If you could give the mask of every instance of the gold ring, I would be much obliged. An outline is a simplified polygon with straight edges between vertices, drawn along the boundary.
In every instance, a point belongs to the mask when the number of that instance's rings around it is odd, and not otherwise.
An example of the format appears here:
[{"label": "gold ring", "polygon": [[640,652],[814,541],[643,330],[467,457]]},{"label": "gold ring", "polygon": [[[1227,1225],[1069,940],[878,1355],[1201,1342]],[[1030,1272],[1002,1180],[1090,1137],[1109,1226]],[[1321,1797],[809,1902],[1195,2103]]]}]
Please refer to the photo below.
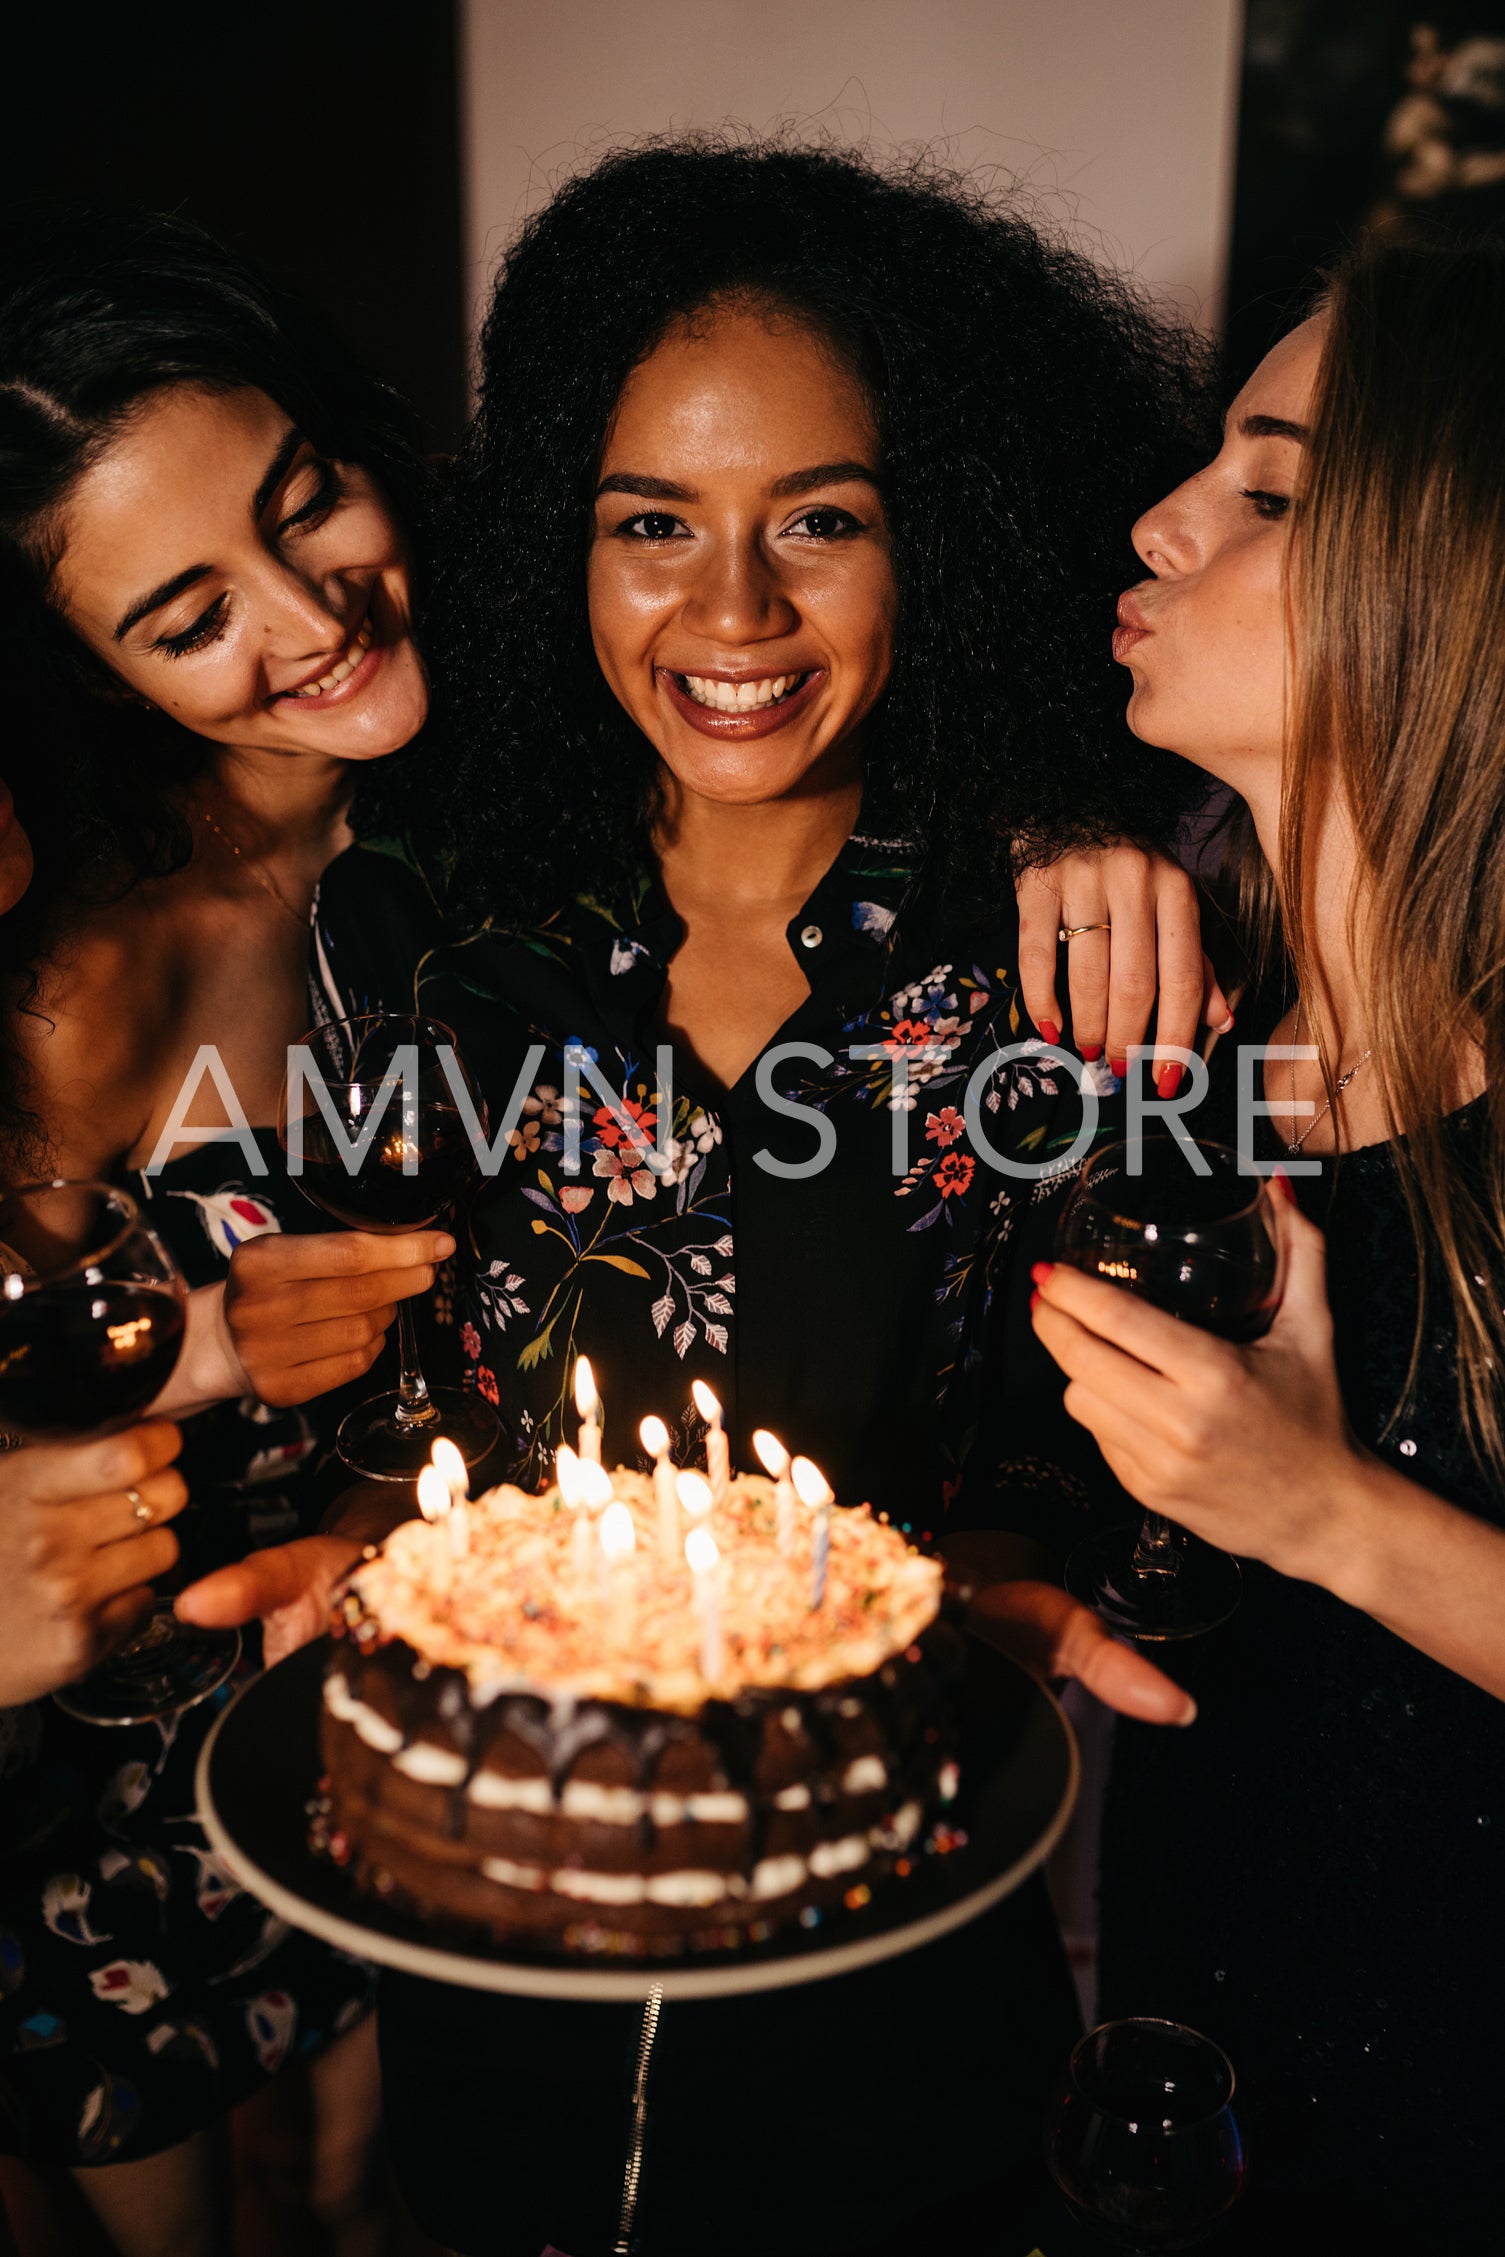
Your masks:
[{"label": "gold ring", "polygon": [[1062,927],[1058,929],[1058,941],[1065,942],[1084,933],[1111,929],[1109,921],[1105,922],[1086,924],[1068,928]]},{"label": "gold ring", "polygon": [[150,1525],[153,1519],[152,1509],[142,1498],[138,1490],[134,1488],[127,1488],[124,1495],[132,1506],[135,1519],[143,1525]]}]

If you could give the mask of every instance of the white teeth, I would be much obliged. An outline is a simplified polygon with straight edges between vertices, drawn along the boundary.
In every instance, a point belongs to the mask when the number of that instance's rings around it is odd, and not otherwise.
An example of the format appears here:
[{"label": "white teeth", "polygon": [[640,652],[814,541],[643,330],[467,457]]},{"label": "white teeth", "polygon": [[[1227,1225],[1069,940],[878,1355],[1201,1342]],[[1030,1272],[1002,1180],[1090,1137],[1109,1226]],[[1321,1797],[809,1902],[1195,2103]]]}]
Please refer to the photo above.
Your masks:
[{"label": "white teeth", "polygon": [[778,676],[734,683],[690,675],[680,676],[688,693],[695,702],[712,710],[727,713],[736,713],[762,709],[780,700],[805,679],[803,674],[793,673]]},{"label": "white teeth", "polygon": [[373,634],[372,624],[368,616],[352,642],[346,655],[325,675],[299,689],[295,694],[305,698],[318,696],[345,680],[360,662],[370,647]]}]

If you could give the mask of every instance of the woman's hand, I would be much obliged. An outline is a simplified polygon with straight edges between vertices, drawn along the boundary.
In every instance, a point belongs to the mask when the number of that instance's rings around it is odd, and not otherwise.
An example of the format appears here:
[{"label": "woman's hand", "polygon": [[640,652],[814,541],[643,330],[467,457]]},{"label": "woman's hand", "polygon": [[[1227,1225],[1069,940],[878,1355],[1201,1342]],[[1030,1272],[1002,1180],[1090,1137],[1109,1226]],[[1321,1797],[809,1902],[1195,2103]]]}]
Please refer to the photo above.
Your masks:
[{"label": "woman's hand", "polygon": [[359,1541],[335,1534],[320,1534],[254,1553],[193,1583],[179,1595],[174,1609],[181,1620],[206,1628],[231,1628],[259,1619],[262,1623],[264,1659],[268,1667],[321,1634],[328,1624],[332,1594],[339,1580],[361,1556],[364,1547]]},{"label": "woman's hand", "polygon": [[1348,1431],[1334,1359],[1322,1233],[1300,1215],[1285,1184],[1273,1183],[1276,1225],[1286,1243],[1286,1285],[1271,1331],[1250,1346],[1236,1346],[1177,1319],[1114,1285],[1062,1265],[1036,1265],[1035,1332],[1071,1380],[1064,1398],[1067,1411],[1092,1433],[1115,1476],[1139,1501],[1225,1549],[1263,1561],[1286,1575],[1332,1585],[1356,1540],[1350,1511],[1374,1464]]},{"label": "woman's hand", "polygon": [[[1122,1077],[1130,1047],[1144,1042],[1157,999],[1156,1044],[1195,1050],[1203,1023],[1221,1034],[1232,1029],[1232,1013],[1201,945],[1200,911],[1194,884],[1179,862],[1123,843],[1110,849],[1069,853],[1044,868],[1026,870],[1018,880],[1020,989],[1030,1016],[1046,1041],[1058,1041],[1063,1019],[1056,984],[1060,929],[1089,927],[1066,945],[1071,1027],[1076,1046],[1089,1062],[1106,1052],[1111,1070]],[[1183,1071],[1177,1061],[1156,1058],[1156,1087],[1163,1099],[1174,1095]]]},{"label": "woman's hand", "polygon": [[994,1584],[976,1594],[968,1614],[973,1629],[1035,1675],[1047,1679],[1074,1678],[1108,1708],[1148,1723],[1185,1726],[1196,1719],[1196,1702],[1143,1654],[1117,1639],[1102,1620],[1060,1588],[1042,1581],[1018,1580]]},{"label": "woman's hand", "polygon": [[456,1250],[452,1236],[433,1229],[389,1237],[353,1231],[299,1236],[268,1232],[235,1248],[224,1291],[223,1320],[232,1348],[256,1395],[276,1408],[300,1404],[364,1375],[378,1359],[400,1301],[430,1290],[438,1265]]},{"label": "woman's hand", "polygon": [[179,1553],[176,1537],[161,1524],[177,1515],[188,1498],[185,1482],[172,1464],[182,1444],[177,1427],[157,1419],[95,1443],[28,1446],[0,1457],[0,1706],[19,1706],[73,1681],[141,1629],[152,1611],[151,1583],[173,1567]]},{"label": "woman's hand", "polygon": [[968,1622],[973,1631],[1041,1678],[1075,1678],[1106,1706],[1145,1721],[1168,1724],[1190,1724],[1196,1713],[1194,1701],[1143,1654],[1117,1640],[1099,1618],[1060,1589],[1053,1558],[1041,1544],[1001,1528],[963,1530],[946,1538],[946,1566],[954,1586],[969,1594]]}]

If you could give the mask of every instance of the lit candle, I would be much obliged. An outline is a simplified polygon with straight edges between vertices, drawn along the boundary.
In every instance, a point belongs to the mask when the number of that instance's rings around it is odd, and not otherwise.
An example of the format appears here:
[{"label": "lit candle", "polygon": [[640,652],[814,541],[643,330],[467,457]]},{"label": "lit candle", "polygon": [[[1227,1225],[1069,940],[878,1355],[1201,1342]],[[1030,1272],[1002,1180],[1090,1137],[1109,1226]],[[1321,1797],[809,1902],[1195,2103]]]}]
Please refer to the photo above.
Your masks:
[{"label": "lit candle", "polygon": [[564,1506],[574,1512],[574,1522],[572,1536],[572,1571],[577,1586],[584,1586],[590,1576],[592,1564],[591,1524],[583,1476],[586,1470],[577,1454],[566,1444],[561,1444],[556,1456],[556,1479]]},{"label": "lit candle", "polygon": [[581,1421],[578,1438],[578,1454],[582,1461],[600,1465],[602,1457],[602,1405],[588,1357],[580,1355],[575,1366],[574,1389],[576,1407]]},{"label": "lit candle", "polygon": [[600,1525],[600,1545],[606,1568],[611,1639],[620,1649],[630,1646],[633,1640],[634,1586],[631,1560],[637,1543],[631,1509],[622,1501],[614,1500],[605,1506]]},{"label": "lit candle", "polygon": [[[421,1468],[417,1483],[417,1500],[422,1517],[437,1529],[450,1518],[452,1507],[450,1490],[442,1472],[432,1462]],[[446,1566],[441,1579],[447,1583],[450,1570]],[[447,1556],[452,1560],[454,1552],[450,1549]]]},{"label": "lit candle", "polygon": [[[589,1523],[592,1516],[611,1505],[614,1500],[610,1477],[599,1464],[582,1461],[579,1466],[579,1479],[582,1495],[582,1509]],[[587,1572],[593,1562],[595,1572],[595,1588],[597,1601],[605,1605],[608,1595],[607,1558],[605,1552],[588,1535],[582,1548],[581,1556],[587,1560]]]},{"label": "lit candle", "polygon": [[817,1466],[807,1458],[800,1456],[791,1460],[790,1475],[800,1500],[816,1514],[812,1559],[811,1611],[820,1609],[825,1599],[829,1561],[831,1508],[834,1502],[834,1494]]},{"label": "lit candle", "polygon": [[675,1483],[678,1502],[685,1515],[693,1522],[703,1520],[711,1513],[713,1498],[709,1483],[700,1475],[690,1470],[676,1474]]},{"label": "lit candle", "polygon": [[719,1680],[722,1670],[722,1648],[717,1581],[719,1550],[708,1527],[697,1525],[691,1528],[685,1539],[685,1557],[693,1575],[695,1600],[700,1617],[701,1631],[700,1671],[704,1679],[712,1683]]},{"label": "lit candle", "polygon": [[665,1422],[651,1414],[641,1421],[640,1440],[643,1448],[654,1460],[654,1492],[657,1515],[657,1549],[661,1563],[671,1566],[677,1563],[680,1553],[680,1512],[674,1469],[669,1454],[670,1436]]},{"label": "lit candle", "polygon": [[757,1429],[752,1436],[753,1447],[765,1469],[775,1481],[776,1537],[778,1550],[784,1558],[792,1557],[795,1545],[797,1496],[790,1474],[790,1454],[778,1438],[767,1429]]},{"label": "lit candle", "polygon": [[452,1557],[460,1558],[468,1555],[470,1538],[468,1502],[469,1494],[467,1469],[461,1453],[446,1437],[439,1437],[432,1447],[432,1465],[445,1481],[449,1498],[449,1508],[446,1523]]},{"label": "lit candle", "polygon": [[692,1393],[697,1409],[707,1425],[706,1445],[707,1469],[713,1502],[720,1504],[725,1502],[729,1491],[730,1473],[729,1441],[723,1426],[721,1406],[718,1399],[706,1383],[697,1379],[692,1383]]}]

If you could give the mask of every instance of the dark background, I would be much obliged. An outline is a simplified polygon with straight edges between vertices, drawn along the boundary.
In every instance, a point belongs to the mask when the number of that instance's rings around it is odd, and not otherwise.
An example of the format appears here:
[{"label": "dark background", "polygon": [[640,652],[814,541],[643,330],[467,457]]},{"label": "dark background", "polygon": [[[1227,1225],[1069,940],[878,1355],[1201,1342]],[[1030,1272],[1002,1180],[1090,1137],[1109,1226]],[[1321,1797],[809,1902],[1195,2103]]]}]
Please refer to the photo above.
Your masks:
[{"label": "dark background", "polygon": [[[1479,43],[1505,36],[1505,0],[1278,0],[1247,0],[1225,342],[1230,387],[1236,387],[1301,310],[1317,275],[1377,221],[1413,234],[1437,231],[1469,235],[1505,222],[1505,188],[1487,185],[1420,198],[1396,192],[1395,165],[1384,152],[1385,129],[1407,97],[1431,94],[1439,133],[1452,136],[1461,153],[1505,147],[1505,83],[1488,68]],[[1427,26],[1445,71],[1450,56],[1454,67],[1433,92],[1414,75],[1418,28]],[[1460,69],[1466,47],[1484,68]]]},{"label": "dark background", "polygon": [[252,0],[238,7],[91,9],[31,0],[7,11],[0,56],[6,95],[0,126],[0,194],[9,208],[65,197],[175,211],[203,226],[309,302],[367,363],[410,396],[430,448],[452,448],[465,412],[466,352],[454,4],[447,0],[365,0],[351,8]]},{"label": "dark background", "polygon": [[[182,211],[311,302],[362,358],[414,400],[428,446],[448,451],[466,412],[467,342],[455,0],[368,0],[360,8],[269,0],[233,12],[165,7],[116,19],[33,1],[9,12],[0,57],[7,97],[0,129],[0,197],[9,208],[64,197]],[[1505,0],[1247,0],[1226,337],[1229,384],[1238,384],[1303,303],[1316,275],[1396,199],[1382,143],[1387,123],[1415,86],[1415,26],[1429,23],[1442,50],[1505,32]],[[1468,231],[1505,222],[1505,186],[1406,208],[1406,224],[1441,223]],[[1500,103],[1443,102],[1468,146],[1505,146],[1505,78],[1499,79]]]}]

